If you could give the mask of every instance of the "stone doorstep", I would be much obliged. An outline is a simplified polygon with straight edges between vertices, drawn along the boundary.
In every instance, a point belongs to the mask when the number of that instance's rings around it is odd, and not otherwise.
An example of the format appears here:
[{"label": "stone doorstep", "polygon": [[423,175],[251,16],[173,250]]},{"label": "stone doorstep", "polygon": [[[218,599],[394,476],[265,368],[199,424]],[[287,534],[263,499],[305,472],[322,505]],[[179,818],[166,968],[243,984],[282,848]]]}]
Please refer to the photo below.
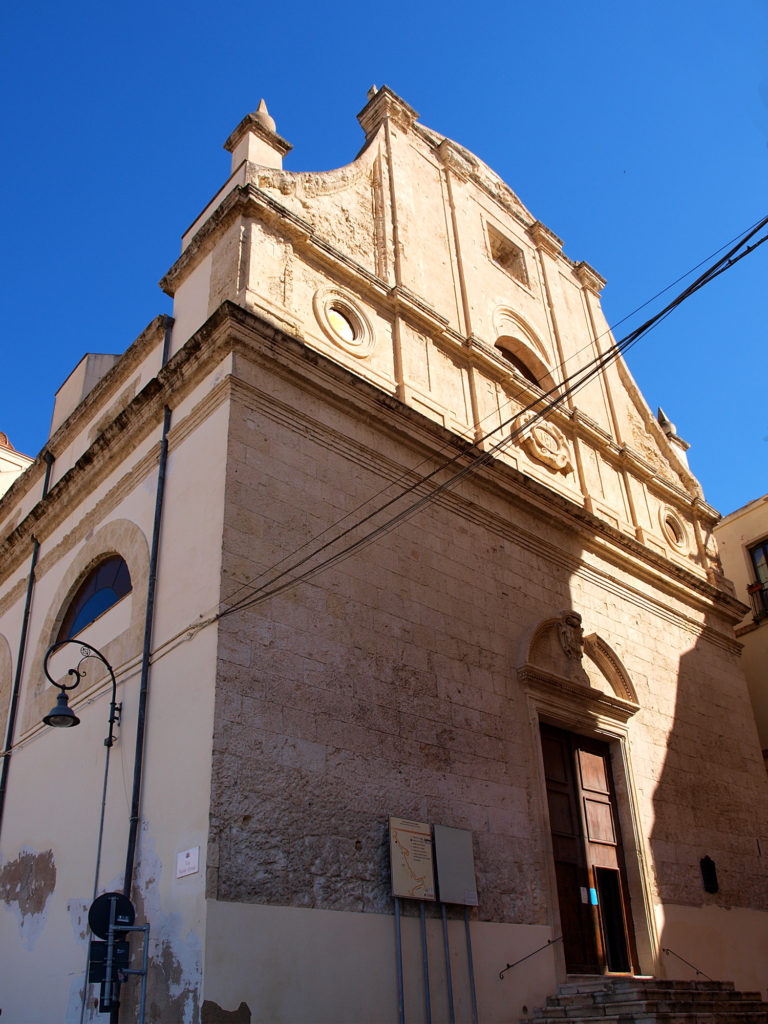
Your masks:
[{"label": "stone doorstep", "polygon": [[549,997],[544,1008],[534,1010],[530,1016],[521,1020],[539,1024],[563,1024],[574,1021],[584,1024],[696,1024],[768,1024],[768,1004],[762,1002],[760,992],[736,992],[732,982],[683,981],[628,977],[616,978],[572,978],[559,988],[558,995]]},{"label": "stone doorstep", "polygon": [[585,1013],[591,1018],[605,1020],[609,1017],[619,1016],[623,1019],[637,1021],[642,1019],[655,1020],[665,1020],[673,1018],[693,1018],[699,1020],[709,1019],[719,1021],[768,1020],[768,1008],[759,1002],[739,1001],[733,1005],[713,1004],[693,1005],[689,1002],[650,1002],[632,1001],[605,1005],[601,1007],[589,1006],[548,1007],[544,1010],[535,1011],[532,1019],[538,1023],[544,1020],[570,1021],[587,1019]]},{"label": "stone doorstep", "polygon": [[762,1007],[760,993],[724,992],[698,993],[690,995],[683,992],[672,990],[655,989],[644,992],[597,992],[592,995],[581,994],[551,997],[547,1004],[548,1008],[560,1007],[571,1008],[594,1006],[603,1008],[603,1013],[613,1008],[623,1011],[626,1007],[647,1006],[657,1008],[663,1008],[673,1004],[684,1004],[705,1012],[708,1007],[713,1012],[726,1008],[732,1010],[744,1009],[756,1005]]},{"label": "stone doorstep", "polygon": [[537,1024],[563,1024],[564,1020],[573,1021],[577,1020],[580,1024],[768,1024],[768,1009],[760,1011],[727,1012],[721,1013],[680,1012],[662,1012],[614,1013],[602,1015],[554,1016],[546,1014],[535,1018]]},{"label": "stone doorstep", "polygon": [[692,992],[707,991],[734,991],[734,983],[727,981],[660,979],[650,976],[572,976],[558,988],[558,994],[574,994],[583,992],[612,991],[629,988],[649,988],[680,989]]}]

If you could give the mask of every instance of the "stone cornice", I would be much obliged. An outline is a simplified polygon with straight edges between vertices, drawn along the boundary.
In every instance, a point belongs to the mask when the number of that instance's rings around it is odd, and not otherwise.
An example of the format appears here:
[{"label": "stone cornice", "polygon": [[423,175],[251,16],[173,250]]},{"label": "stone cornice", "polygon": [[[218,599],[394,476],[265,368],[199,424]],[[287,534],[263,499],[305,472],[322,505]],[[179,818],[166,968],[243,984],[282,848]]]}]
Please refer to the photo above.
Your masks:
[{"label": "stone cornice", "polygon": [[101,379],[58,429],[26,472],[14,482],[0,501],[0,515],[5,512],[5,508],[17,503],[44,477],[46,469],[45,453],[50,452],[54,457],[71,443],[82,428],[83,423],[101,406],[106,405],[112,395],[117,392],[127,376],[138,367],[152,348],[161,343],[165,329],[173,323],[173,319],[164,313],[154,318],[129,347],[117,363]]},{"label": "stone cornice", "polygon": [[[305,386],[321,387],[328,400],[348,406],[351,400],[385,429],[422,446],[436,459],[444,450],[465,451],[470,460],[477,452],[470,443],[330,359],[229,300],[221,305],[203,326],[98,437],[70,471],[41,500],[0,549],[0,561],[6,577],[28,553],[28,541],[34,533],[42,540],[70,514],[77,494],[89,493],[136,449],[137,442],[158,428],[165,403],[176,407],[211,368],[239,346],[246,346],[250,357],[268,361],[269,366]],[[544,516],[557,528],[576,533],[583,548],[637,578],[644,578],[660,596],[653,598],[643,595],[642,602],[678,620],[691,630],[728,649],[736,643],[717,631],[668,609],[661,596],[667,594],[703,612],[717,608],[726,620],[741,621],[744,606],[705,580],[640,544],[562,495],[502,461],[494,460],[474,473],[477,486],[497,492],[508,502],[522,502],[534,515]],[[471,518],[494,519],[497,528],[518,534],[514,527],[475,503],[453,492],[437,499]],[[531,535],[528,539],[544,557],[570,558],[563,552],[549,548]],[[627,585],[583,565],[588,574],[628,593]],[[570,571],[578,571],[582,561],[575,559]]]},{"label": "stone cornice", "polygon": [[697,496],[692,501],[692,507],[697,513],[700,520],[707,523],[712,526],[721,520],[721,516],[719,512],[702,498]]},{"label": "stone cornice", "polygon": [[553,232],[541,222],[537,220],[528,229],[534,241],[539,248],[551,256],[556,257],[562,253],[563,245],[563,241]]},{"label": "stone cornice", "polygon": [[656,476],[656,470],[647,462],[633,449],[624,443],[620,448],[619,454],[621,459],[632,474],[642,480],[647,481],[653,480]]},{"label": "stone cornice", "polygon": [[437,148],[437,152],[444,165],[452,171],[461,179],[466,181],[472,176],[473,168],[472,164],[452,141],[446,138],[440,144]]},{"label": "stone cornice", "polygon": [[385,119],[390,119],[401,128],[408,130],[418,120],[419,115],[411,106],[388,87],[384,85],[373,94],[366,105],[357,116],[359,122],[365,134],[367,141],[371,138]]},{"label": "stone cornice", "polygon": [[[211,340],[216,317],[212,317],[133,399],[97,437],[69,471],[63,475],[0,545],[0,575],[6,578],[26,555],[30,541],[34,537],[42,543],[65,519],[71,510],[71,495],[96,487],[161,423],[163,405],[177,406],[189,392],[209,361],[221,352],[221,346]],[[132,366],[132,360],[125,366],[122,359],[109,374],[119,373],[118,381],[122,381]],[[154,321],[134,344],[145,343],[152,327],[171,319],[162,317]],[[73,415],[60,429],[69,432],[77,428]],[[132,345],[123,359],[137,353]]]},{"label": "stone cornice", "polygon": [[282,157],[292,150],[292,145],[274,131],[265,126],[257,113],[248,113],[230,135],[223,145],[224,149],[231,153],[246,133],[250,132],[258,136],[262,139]]},{"label": "stone cornice", "polygon": [[653,438],[679,475],[687,490],[690,498],[702,498],[701,488],[699,483],[691,472],[689,467],[677,457],[666,435],[662,430],[656,417],[652,415],[624,359],[620,357],[615,363],[619,377],[643,421],[648,432]]},{"label": "stone cornice", "polygon": [[[564,528],[576,530],[585,549],[591,549],[608,560],[623,565],[629,573],[642,576],[657,589],[677,595],[679,599],[705,609],[716,605],[728,618],[743,618],[743,606],[699,575],[657,553],[554,490],[500,460],[494,460],[479,471],[476,478],[483,480],[484,485],[530,505],[535,512],[560,522]],[[283,342],[269,357],[291,358],[292,373],[309,357],[317,373],[321,369],[329,381],[328,394],[338,400],[344,388],[352,387],[360,400],[365,397],[368,416],[378,407],[383,428],[391,430],[399,424],[399,432],[412,440],[421,435],[425,443],[454,451],[464,449],[469,453],[474,446],[393,396],[382,392],[372,384],[313,349],[310,356],[305,345],[283,335]],[[252,338],[260,337],[266,324],[248,311],[227,301],[213,316],[230,316]],[[719,637],[715,631],[700,625],[697,631]],[[392,419],[392,411],[397,412],[395,425]],[[275,328],[269,328],[271,333],[281,335]]]},{"label": "stone cornice", "polygon": [[[519,380],[493,349],[480,338],[465,339],[449,328],[446,319],[415,294],[404,288],[392,288],[316,234],[313,227],[252,183],[234,190],[205,223],[161,284],[169,290],[168,283],[185,272],[187,266],[198,258],[199,251],[207,249],[212,239],[226,220],[243,213],[277,226],[306,257],[320,260],[327,271],[350,286],[363,298],[411,322],[417,330],[427,331],[438,344],[441,338],[452,347],[467,349],[473,365],[496,379]],[[637,454],[617,444],[608,433],[577,409],[572,420],[578,434],[599,448],[603,456],[625,467],[672,498],[676,505],[688,506],[692,496],[657,476]],[[584,263],[580,273],[587,278],[595,273]],[[543,226],[536,230],[541,238],[545,230]],[[537,398],[531,389],[530,397]]]},{"label": "stone cornice", "polygon": [[608,452],[615,458],[619,458],[621,454],[621,448],[614,440],[608,432],[577,407],[573,413],[573,420],[581,438],[590,442],[604,454]]},{"label": "stone cornice", "polygon": [[580,261],[575,268],[578,276],[584,288],[599,297],[602,290],[606,284],[606,280],[597,271],[584,261]]},{"label": "stone cornice", "polygon": [[639,710],[637,704],[609,694],[590,686],[581,685],[531,664],[526,664],[517,669],[517,678],[528,692],[554,697],[570,704],[577,704],[582,710],[625,723]]}]

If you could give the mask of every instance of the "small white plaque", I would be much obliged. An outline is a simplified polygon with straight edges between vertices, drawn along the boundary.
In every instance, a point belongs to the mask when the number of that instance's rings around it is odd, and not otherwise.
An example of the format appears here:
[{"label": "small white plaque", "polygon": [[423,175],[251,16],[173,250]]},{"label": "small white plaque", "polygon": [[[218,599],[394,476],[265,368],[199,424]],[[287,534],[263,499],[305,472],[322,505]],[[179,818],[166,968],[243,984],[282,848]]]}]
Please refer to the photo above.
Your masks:
[{"label": "small white plaque", "polygon": [[177,854],[176,869],[176,877],[181,878],[198,872],[199,868],[199,846],[188,849]]}]

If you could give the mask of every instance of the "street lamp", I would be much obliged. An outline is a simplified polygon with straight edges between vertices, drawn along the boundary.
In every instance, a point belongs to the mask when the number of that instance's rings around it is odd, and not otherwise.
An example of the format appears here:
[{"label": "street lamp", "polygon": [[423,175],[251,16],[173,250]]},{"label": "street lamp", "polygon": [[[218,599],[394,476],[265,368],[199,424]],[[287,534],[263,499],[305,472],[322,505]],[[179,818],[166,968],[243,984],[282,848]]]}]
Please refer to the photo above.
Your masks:
[{"label": "street lamp", "polygon": [[[110,751],[115,741],[114,726],[120,724],[122,704],[116,702],[116,681],[113,669],[103,654],[91,645],[79,640],[66,639],[53,643],[46,652],[43,663],[44,672],[49,681],[60,690],[55,707],[42,719],[43,723],[54,728],[70,728],[78,725],[80,720],[68,705],[68,691],[74,690],[86,675],[83,665],[88,659],[94,658],[102,663],[107,670],[111,679],[112,693],[110,705],[108,735],[104,742],[106,749],[93,894],[94,905],[97,897],[102,847]],[[68,643],[79,647],[80,658],[76,666],[67,670],[67,676],[75,678],[73,683],[59,682],[49,672],[49,659]],[[102,982],[103,1008],[110,1012],[112,1021],[117,1019],[119,982],[110,975],[107,980]],[[89,944],[82,994],[80,1022],[84,1020],[87,988],[89,982],[91,949]],[[110,935],[109,946],[111,959],[113,937]]]},{"label": "street lamp", "polygon": [[[112,699],[110,705],[108,737],[104,741],[105,746],[110,747],[114,744],[114,726],[120,723],[120,716],[122,705],[116,702],[116,680],[112,667],[101,652],[85,642],[72,639],[58,641],[50,646],[45,655],[43,665],[44,672],[49,681],[62,692],[58,694],[56,705],[42,720],[44,724],[57,728],[67,728],[77,726],[81,721],[68,705],[68,691],[75,689],[86,674],[83,664],[88,658],[96,658],[105,666],[110,676],[112,687]],[[59,682],[53,678],[48,669],[49,658],[67,644],[74,644],[79,647],[81,657],[76,667],[68,669],[67,676],[74,676],[74,682],[69,685]]]}]

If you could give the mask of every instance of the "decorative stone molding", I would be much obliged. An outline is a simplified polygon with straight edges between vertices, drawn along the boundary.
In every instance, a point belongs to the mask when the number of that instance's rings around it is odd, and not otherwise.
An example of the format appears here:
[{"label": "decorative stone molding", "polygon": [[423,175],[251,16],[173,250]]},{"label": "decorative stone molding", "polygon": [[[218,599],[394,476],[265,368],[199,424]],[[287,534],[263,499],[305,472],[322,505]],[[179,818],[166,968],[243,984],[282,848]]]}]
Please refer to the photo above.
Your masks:
[{"label": "decorative stone molding", "polygon": [[324,286],[317,290],[313,298],[313,306],[316,318],[326,336],[336,345],[355,357],[364,358],[370,355],[374,348],[376,341],[373,329],[368,319],[353,296],[344,290],[334,286]]},{"label": "decorative stone molding", "polygon": [[576,265],[576,271],[583,287],[588,290],[599,296],[607,281],[597,271],[584,261],[582,261]]},{"label": "decorative stone molding", "polygon": [[524,427],[518,442],[530,456],[553,470],[567,474],[574,468],[565,435],[551,420],[540,419],[532,410],[521,414],[520,420]]},{"label": "decorative stone molding", "polygon": [[[596,710],[620,721],[625,721],[640,708],[637,694],[630,678],[620,659],[605,640],[594,633],[584,637],[581,615],[570,608],[558,616],[542,621],[532,630],[524,655],[524,663],[518,668],[517,677],[531,689],[556,692],[559,700],[566,698],[573,707]],[[602,678],[606,685],[604,690],[592,684]]]},{"label": "decorative stone molding", "polygon": [[563,245],[563,241],[541,222],[536,220],[529,228],[530,233],[537,246],[543,251],[552,256],[558,256],[562,251]]},{"label": "decorative stone molding", "polygon": [[358,120],[365,133],[367,140],[372,136],[385,119],[389,118],[400,127],[407,130],[418,120],[419,114],[401,98],[386,86],[383,86],[372,95],[364,108],[358,115]]},{"label": "decorative stone molding", "polygon": [[519,340],[529,349],[536,353],[537,359],[543,361],[546,372],[550,374],[549,361],[549,355],[545,346],[531,327],[518,313],[506,306],[499,306],[493,311],[492,321],[497,337],[513,337]]},{"label": "decorative stone molding", "polygon": [[38,637],[38,642],[31,650],[30,678],[32,682],[25,707],[22,731],[35,727],[46,710],[46,705],[49,701],[49,688],[42,669],[45,651],[55,638],[70,602],[90,569],[106,556],[117,554],[124,558],[129,568],[132,590],[122,600],[130,603],[130,622],[125,632],[98,646],[115,669],[140,652],[146,611],[146,598],[149,576],[149,545],[143,531],[134,523],[126,519],[116,519],[107,523],[91,535],[73,557],[69,558],[63,578],[50,600]]},{"label": "decorative stone molding", "polygon": [[452,170],[457,176],[463,180],[468,180],[474,169],[472,164],[467,158],[457,145],[448,139],[444,139],[437,148],[437,152],[444,165]]},{"label": "decorative stone molding", "polygon": [[605,719],[624,724],[639,710],[638,706],[620,697],[611,695],[592,687],[585,686],[541,669],[534,665],[526,664],[517,669],[517,678],[527,692],[553,700],[562,711],[581,714],[588,713],[600,719]]},{"label": "decorative stone molding", "polygon": [[579,613],[569,611],[564,613],[558,624],[558,633],[561,645],[567,658],[578,661],[582,660],[584,652],[584,635],[581,623],[582,619]]},{"label": "decorative stone molding", "polygon": [[618,656],[602,638],[593,633],[584,639],[585,652],[600,669],[611,684],[618,697],[631,703],[637,709],[639,705],[638,697],[629,675]]}]

